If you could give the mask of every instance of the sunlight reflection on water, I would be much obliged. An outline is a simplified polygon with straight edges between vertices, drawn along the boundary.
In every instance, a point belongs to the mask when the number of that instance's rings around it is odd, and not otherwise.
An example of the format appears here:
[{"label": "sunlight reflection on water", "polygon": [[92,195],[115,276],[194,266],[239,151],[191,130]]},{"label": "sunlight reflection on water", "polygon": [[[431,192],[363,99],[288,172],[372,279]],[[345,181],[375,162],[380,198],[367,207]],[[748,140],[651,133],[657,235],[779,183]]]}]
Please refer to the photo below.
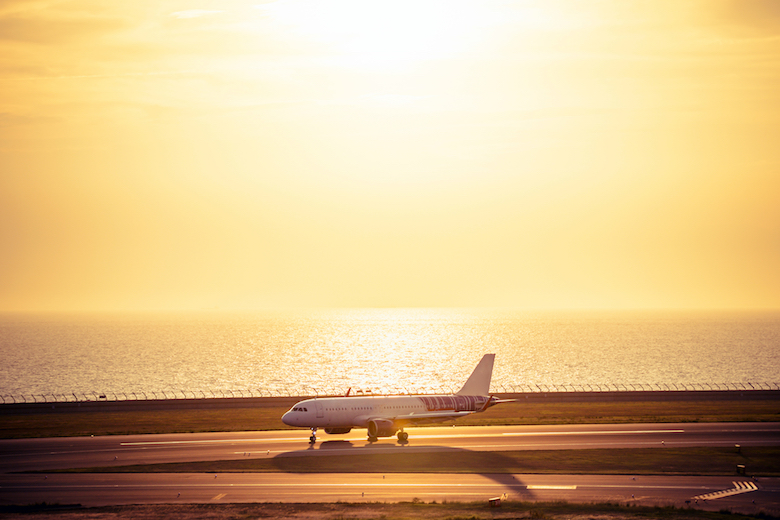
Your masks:
[{"label": "sunlight reflection on water", "polygon": [[287,313],[217,313],[55,316],[29,315],[0,315],[0,333],[4,362],[0,372],[0,394],[67,393],[78,391],[133,391],[154,389],[199,390],[257,389],[296,394],[325,389],[424,390],[458,389],[484,353],[496,352],[493,391],[501,391],[502,386],[540,384],[773,382],[780,367],[780,313],[769,313],[537,312],[435,309],[342,309]]}]

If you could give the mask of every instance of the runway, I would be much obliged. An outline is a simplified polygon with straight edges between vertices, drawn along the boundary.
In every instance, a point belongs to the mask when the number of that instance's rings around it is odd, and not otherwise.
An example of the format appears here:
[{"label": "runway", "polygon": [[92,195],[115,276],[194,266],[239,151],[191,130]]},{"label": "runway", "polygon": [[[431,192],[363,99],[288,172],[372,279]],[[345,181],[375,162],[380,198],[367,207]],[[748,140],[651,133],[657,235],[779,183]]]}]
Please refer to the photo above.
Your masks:
[{"label": "runway", "polygon": [[484,427],[442,427],[409,429],[409,443],[400,445],[394,438],[368,443],[364,431],[332,436],[321,433],[317,444],[309,446],[307,430],[0,440],[0,504],[22,504],[40,502],[78,503],[89,506],[138,503],[282,501],[286,502],[438,500],[483,500],[506,493],[512,500],[608,501],[649,505],[692,505],[717,509],[780,511],[780,478],[754,480],[738,475],[722,477],[559,475],[330,474],[249,473],[243,474],[54,474],[17,472],[175,462],[274,457],[349,456],[354,454],[407,452],[457,449],[476,451],[537,450],[713,446],[780,446],[780,423],[687,423],[679,424],[589,425]]},{"label": "runway", "polygon": [[690,447],[697,446],[780,446],[780,423],[665,423],[661,424],[457,427],[408,428],[410,436],[407,444],[399,444],[394,437],[368,443],[364,430],[356,430],[346,435],[328,435],[318,431],[318,442],[313,446],[308,443],[309,430],[302,430],[118,436],[0,440],[0,473],[140,464],[236,459],[251,457],[349,455],[371,453],[391,453],[401,450],[437,450],[458,449],[474,451],[541,450],[608,448]]}]

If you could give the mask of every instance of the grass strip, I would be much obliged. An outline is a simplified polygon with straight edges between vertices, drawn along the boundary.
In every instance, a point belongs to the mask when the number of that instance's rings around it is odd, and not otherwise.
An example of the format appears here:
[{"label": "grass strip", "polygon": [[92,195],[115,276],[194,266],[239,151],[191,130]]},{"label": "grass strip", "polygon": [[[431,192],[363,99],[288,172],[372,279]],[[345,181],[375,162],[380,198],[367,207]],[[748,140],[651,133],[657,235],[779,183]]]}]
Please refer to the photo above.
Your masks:
[{"label": "grass strip", "polygon": [[[15,438],[139,434],[182,433],[220,431],[245,431],[289,429],[279,419],[288,408],[270,407],[249,407],[245,408],[160,410],[136,410],[105,412],[60,412],[29,414],[4,414],[0,423],[0,438]],[[483,413],[471,415],[453,423],[460,425],[542,425],[565,424],[705,422],[765,422],[780,421],[780,400],[690,401],[661,401],[626,402],[519,402],[496,406]]]},{"label": "grass strip", "polygon": [[8,515],[15,514],[24,515],[24,519],[49,518],[53,516],[75,520],[107,518],[122,518],[186,520],[197,518],[221,519],[254,518],[283,518],[293,520],[362,520],[429,520],[434,519],[463,520],[492,520],[497,518],[555,520],[593,518],[604,520],[662,520],[669,519],[692,520],[743,520],[759,518],[769,520],[778,518],[766,514],[746,515],[724,510],[715,512],[692,508],[637,506],[612,503],[580,504],[561,502],[542,502],[504,501],[500,509],[490,508],[483,502],[446,502],[440,503],[415,500],[410,502],[390,503],[371,502],[367,503],[263,503],[241,504],[173,504],[110,506],[61,510],[49,504],[38,504],[27,506],[0,506],[0,514]]},{"label": "grass strip", "polygon": [[0,421],[0,438],[67,437],[82,436],[210,432],[217,431],[249,431],[283,429],[289,428],[281,422],[280,418],[287,408],[253,408],[199,409],[167,410],[138,410],[105,412],[101,411],[56,413],[24,415],[5,414]]},{"label": "grass strip", "polygon": [[444,473],[581,474],[674,475],[721,475],[736,474],[737,465],[745,465],[747,475],[780,476],[780,447],[743,447],[739,454],[734,448],[660,448],[482,452],[456,449],[432,452],[405,451],[401,449],[393,453],[354,455],[349,457],[331,456],[284,456],[196,462],[69,469],[60,472],[95,473],[215,473],[224,472],[351,473]]}]

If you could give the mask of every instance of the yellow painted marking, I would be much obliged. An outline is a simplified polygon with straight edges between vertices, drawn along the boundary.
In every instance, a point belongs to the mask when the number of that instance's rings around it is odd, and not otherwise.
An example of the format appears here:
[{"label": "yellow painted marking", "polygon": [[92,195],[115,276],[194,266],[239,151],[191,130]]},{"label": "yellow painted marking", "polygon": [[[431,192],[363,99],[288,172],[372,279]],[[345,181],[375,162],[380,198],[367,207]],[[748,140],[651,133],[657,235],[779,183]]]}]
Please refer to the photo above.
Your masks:
[{"label": "yellow painted marking", "polygon": [[559,436],[596,435],[613,435],[634,434],[669,433],[684,433],[686,430],[678,429],[669,429],[665,430],[610,430],[588,431],[561,431],[539,432],[506,432],[500,435],[507,436]]},{"label": "yellow painted marking", "polygon": [[[638,434],[661,433],[685,433],[683,429],[667,429],[665,430],[619,430],[611,431],[607,430],[591,431],[554,431],[520,432],[487,433],[473,434],[416,435],[413,435],[414,439],[468,438],[526,436],[565,436],[598,435]],[[121,442],[120,446],[180,445],[199,444],[240,443],[250,442],[255,443],[272,442],[301,441],[303,437],[282,437],[284,438],[224,439],[184,440],[162,441]],[[358,439],[364,435],[341,437],[345,440]]]},{"label": "yellow painted marking", "polygon": [[225,497],[226,495],[225,493],[221,493],[212,498],[212,500],[219,500]]},{"label": "yellow painted marking", "polygon": [[528,485],[527,488],[529,490],[576,490],[578,486],[574,485]]}]

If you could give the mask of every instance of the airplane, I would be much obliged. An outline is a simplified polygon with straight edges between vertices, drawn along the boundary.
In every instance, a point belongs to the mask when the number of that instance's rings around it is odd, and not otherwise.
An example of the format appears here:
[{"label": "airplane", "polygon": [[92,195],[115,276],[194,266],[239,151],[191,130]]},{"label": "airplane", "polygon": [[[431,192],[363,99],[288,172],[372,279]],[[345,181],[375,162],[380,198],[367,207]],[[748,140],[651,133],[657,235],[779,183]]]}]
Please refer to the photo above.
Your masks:
[{"label": "airplane", "polygon": [[316,398],[300,401],[281,417],[282,422],[288,425],[311,428],[312,434],[309,439],[311,444],[315,444],[317,430],[321,427],[329,434],[347,434],[354,428],[368,428],[368,442],[375,442],[380,437],[391,437],[396,434],[399,442],[407,442],[408,434],[403,427],[420,423],[445,421],[484,411],[493,405],[514,400],[502,400],[488,394],[496,354],[485,354],[458,393],[447,395],[394,396],[361,396],[349,397],[349,392],[343,397]]}]

